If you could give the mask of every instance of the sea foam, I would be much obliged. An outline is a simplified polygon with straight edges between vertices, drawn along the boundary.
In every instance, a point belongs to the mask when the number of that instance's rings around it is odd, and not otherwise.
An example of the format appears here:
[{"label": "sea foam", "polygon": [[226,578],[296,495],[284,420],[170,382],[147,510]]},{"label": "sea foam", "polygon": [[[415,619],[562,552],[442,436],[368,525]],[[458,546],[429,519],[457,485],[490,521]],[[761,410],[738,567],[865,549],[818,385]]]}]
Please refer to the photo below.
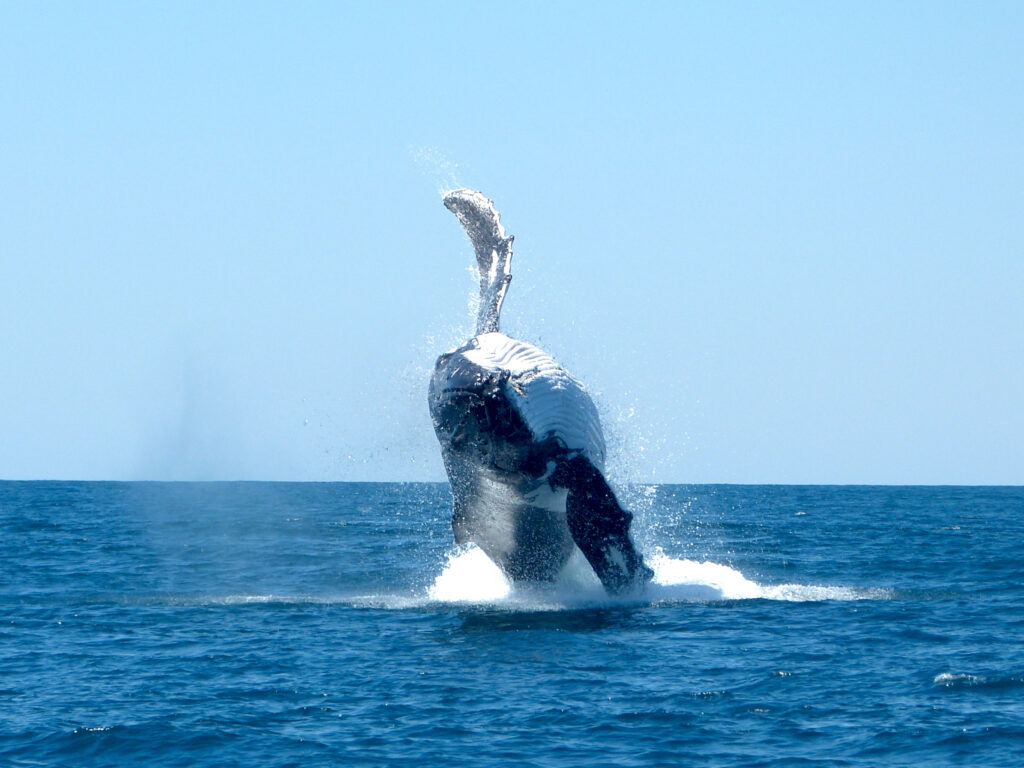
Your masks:
[{"label": "sea foam", "polygon": [[441,572],[427,590],[428,599],[442,603],[493,604],[534,609],[555,609],[602,603],[634,603],[699,602],[761,599],[796,602],[838,600],[886,599],[891,596],[888,590],[855,588],[840,586],[792,584],[762,585],[746,577],[738,570],[724,564],[671,557],[659,548],[645,558],[654,572],[653,580],[641,591],[614,598],[607,596],[593,572],[580,553],[576,552],[557,580],[551,584],[514,584],[482,550],[472,544],[450,553]]}]

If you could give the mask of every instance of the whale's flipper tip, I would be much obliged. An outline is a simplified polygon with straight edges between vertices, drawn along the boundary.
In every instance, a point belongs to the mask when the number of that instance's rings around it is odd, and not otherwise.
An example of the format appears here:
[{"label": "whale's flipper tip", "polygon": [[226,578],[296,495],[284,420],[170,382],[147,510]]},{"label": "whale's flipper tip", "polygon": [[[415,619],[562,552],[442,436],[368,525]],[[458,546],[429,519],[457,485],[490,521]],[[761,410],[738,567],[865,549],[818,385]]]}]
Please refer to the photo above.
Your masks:
[{"label": "whale's flipper tip", "polygon": [[450,210],[458,215],[462,212],[471,213],[475,215],[483,214],[497,219],[498,215],[493,202],[479,191],[466,188],[460,188],[446,193],[443,198],[444,205]]},{"label": "whale's flipper tip", "polygon": [[499,330],[500,308],[511,277],[512,236],[506,234],[494,203],[479,191],[463,188],[449,192],[443,196],[444,205],[455,214],[471,240],[476,256],[480,278],[480,304],[477,321],[477,334]]},{"label": "whale's flipper tip", "polygon": [[489,257],[491,250],[511,242],[512,238],[507,235],[501,223],[499,214],[493,202],[479,191],[463,188],[451,191],[444,195],[443,202],[446,208],[456,215],[469,236],[479,256],[482,251]]}]

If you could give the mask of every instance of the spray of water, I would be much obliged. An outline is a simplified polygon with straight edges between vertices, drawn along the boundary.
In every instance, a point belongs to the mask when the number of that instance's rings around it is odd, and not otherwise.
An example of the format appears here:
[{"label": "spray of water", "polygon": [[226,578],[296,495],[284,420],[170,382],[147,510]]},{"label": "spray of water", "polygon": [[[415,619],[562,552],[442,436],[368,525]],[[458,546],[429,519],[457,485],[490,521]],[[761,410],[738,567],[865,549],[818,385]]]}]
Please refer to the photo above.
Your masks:
[{"label": "spray of water", "polygon": [[411,158],[423,174],[431,179],[435,185],[439,194],[443,195],[446,191],[463,186],[459,182],[459,165],[442,149],[437,147],[409,146],[408,151]]},{"label": "spray of water", "polygon": [[658,549],[646,559],[655,573],[654,580],[640,592],[616,598],[608,597],[584,558],[577,552],[557,581],[548,585],[513,584],[480,549],[470,545],[450,553],[442,571],[426,591],[428,600],[439,603],[502,606],[511,609],[536,610],[554,610],[603,604],[630,603],[662,603],[765,599],[796,602],[834,600],[889,599],[888,590],[792,584],[764,586],[748,579],[735,568],[712,562],[673,558]]}]

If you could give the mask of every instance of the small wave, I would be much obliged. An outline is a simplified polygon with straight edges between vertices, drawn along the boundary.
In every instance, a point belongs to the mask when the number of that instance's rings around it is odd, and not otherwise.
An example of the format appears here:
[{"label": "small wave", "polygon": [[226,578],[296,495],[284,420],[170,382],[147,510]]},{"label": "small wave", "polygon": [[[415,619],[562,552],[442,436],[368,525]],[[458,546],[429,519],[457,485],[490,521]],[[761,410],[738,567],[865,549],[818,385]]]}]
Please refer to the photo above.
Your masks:
[{"label": "small wave", "polygon": [[326,602],[324,598],[317,598],[302,596],[267,594],[236,594],[212,598],[208,598],[208,602],[213,604],[232,605],[261,604],[293,604]]},{"label": "small wave", "polygon": [[740,571],[724,564],[672,558],[659,549],[646,559],[654,572],[653,581],[640,593],[614,598],[608,597],[582,555],[576,552],[559,578],[551,585],[514,585],[482,550],[471,545],[450,554],[441,573],[427,591],[429,600],[442,603],[498,605],[535,610],[554,609],[608,603],[710,602],[715,601],[761,599],[795,602],[838,600],[889,599],[891,590],[796,584],[762,585],[745,577]]},{"label": "small wave", "polygon": [[164,605],[186,607],[205,607],[210,606],[232,608],[242,606],[265,606],[269,607],[346,605],[354,607],[381,607],[391,609],[398,609],[422,605],[427,602],[425,598],[398,594],[304,594],[268,593],[190,594],[186,593],[172,594],[159,593],[151,595],[120,597],[113,602],[132,605]]},{"label": "small wave", "polygon": [[275,593],[261,594],[246,594],[192,594],[172,595],[156,598],[156,601],[174,605],[189,606],[223,606],[329,604],[346,601],[344,597],[291,594],[279,594]]},{"label": "small wave", "polygon": [[242,594],[205,598],[197,602],[204,605],[238,606],[243,605],[278,605],[283,606],[306,605],[320,605],[325,606],[338,605],[356,608],[379,608],[389,610],[402,610],[424,606],[431,601],[422,595],[391,593],[384,592],[371,594],[315,595]]},{"label": "small wave", "polygon": [[894,594],[893,590],[884,588],[856,588],[837,586],[787,584],[772,586],[762,587],[763,598],[774,600],[798,602],[833,601],[884,600],[891,599]]},{"label": "small wave", "polygon": [[949,689],[976,689],[997,690],[1012,689],[1024,687],[1024,678],[1018,677],[996,677],[992,678],[979,675],[964,673],[943,672],[933,678],[933,684]]},{"label": "small wave", "polygon": [[935,676],[933,683],[937,685],[942,685],[947,687],[960,686],[973,686],[984,680],[984,678],[974,675],[962,673],[956,673],[944,672]]}]

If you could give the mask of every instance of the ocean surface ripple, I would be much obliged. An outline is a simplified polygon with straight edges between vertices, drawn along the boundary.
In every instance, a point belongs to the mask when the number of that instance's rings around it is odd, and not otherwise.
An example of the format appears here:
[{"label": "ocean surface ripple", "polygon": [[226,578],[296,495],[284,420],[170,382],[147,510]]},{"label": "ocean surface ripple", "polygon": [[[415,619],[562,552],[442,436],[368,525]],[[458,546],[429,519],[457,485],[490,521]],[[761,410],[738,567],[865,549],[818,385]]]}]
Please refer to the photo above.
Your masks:
[{"label": "ocean surface ripple", "polygon": [[1024,752],[1024,488],[937,487],[662,486],[629,488],[622,495],[636,513],[635,536],[657,575],[645,592],[610,599],[580,557],[554,585],[511,585],[479,550],[452,546],[448,487],[438,484],[143,483],[0,482],[0,766],[296,766],[426,764],[569,766],[869,766],[1022,765]]}]

